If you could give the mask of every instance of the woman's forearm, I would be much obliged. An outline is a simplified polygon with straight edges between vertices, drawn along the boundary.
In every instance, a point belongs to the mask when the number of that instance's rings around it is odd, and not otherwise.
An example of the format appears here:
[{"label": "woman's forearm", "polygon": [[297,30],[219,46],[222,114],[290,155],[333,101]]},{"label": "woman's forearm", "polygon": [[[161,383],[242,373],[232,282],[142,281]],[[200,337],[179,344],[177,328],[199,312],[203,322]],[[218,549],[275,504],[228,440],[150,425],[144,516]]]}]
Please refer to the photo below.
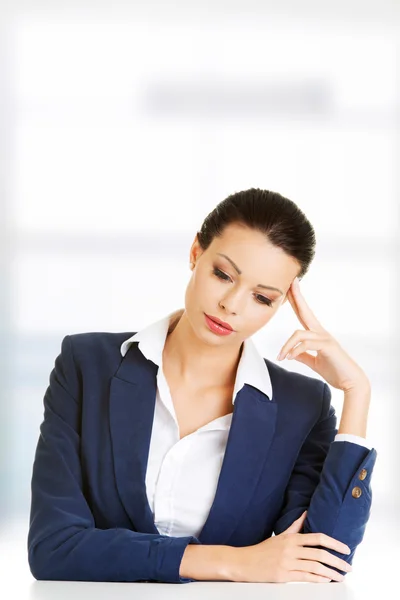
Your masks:
[{"label": "woman's forearm", "polygon": [[[181,561],[179,573],[181,577],[207,581],[236,581],[235,571],[238,562],[237,548],[225,545],[213,545],[189,544],[186,548]],[[344,401],[338,433],[348,433],[366,438],[367,423],[371,394],[371,388],[367,386],[361,386],[344,392]]]},{"label": "woman's forearm", "polygon": [[371,387],[360,386],[344,392],[344,401],[339,428],[337,433],[347,433],[360,436],[366,438],[367,423],[371,394]]},{"label": "woman's forearm", "polygon": [[219,580],[232,581],[231,576],[231,566],[234,560],[236,548],[231,546],[221,545],[207,545],[189,544],[186,548],[182,558],[179,571],[179,575],[182,577],[208,581]]}]

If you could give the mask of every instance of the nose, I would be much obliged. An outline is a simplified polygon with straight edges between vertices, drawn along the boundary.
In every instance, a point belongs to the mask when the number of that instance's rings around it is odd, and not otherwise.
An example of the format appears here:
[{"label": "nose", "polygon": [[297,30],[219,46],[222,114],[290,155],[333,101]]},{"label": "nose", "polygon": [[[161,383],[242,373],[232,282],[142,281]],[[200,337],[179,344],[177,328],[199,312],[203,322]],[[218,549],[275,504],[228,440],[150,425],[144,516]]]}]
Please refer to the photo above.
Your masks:
[{"label": "nose", "polygon": [[232,292],[225,295],[218,305],[229,314],[235,315],[240,314],[241,310],[243,309],[244,297],[232,290]]}]

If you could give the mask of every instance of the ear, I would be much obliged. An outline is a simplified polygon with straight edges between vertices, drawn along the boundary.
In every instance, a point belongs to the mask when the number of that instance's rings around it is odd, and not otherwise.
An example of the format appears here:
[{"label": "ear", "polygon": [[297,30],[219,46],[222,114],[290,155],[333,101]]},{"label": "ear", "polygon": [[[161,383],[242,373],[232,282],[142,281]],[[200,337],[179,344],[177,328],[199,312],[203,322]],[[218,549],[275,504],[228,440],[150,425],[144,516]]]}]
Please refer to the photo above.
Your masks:
[{"label": "ear", "polygon": [[197,234],[196,234],[190,250],[190,262],[196,263],[197,260],[202,253],[202,249],[198,240]]}]

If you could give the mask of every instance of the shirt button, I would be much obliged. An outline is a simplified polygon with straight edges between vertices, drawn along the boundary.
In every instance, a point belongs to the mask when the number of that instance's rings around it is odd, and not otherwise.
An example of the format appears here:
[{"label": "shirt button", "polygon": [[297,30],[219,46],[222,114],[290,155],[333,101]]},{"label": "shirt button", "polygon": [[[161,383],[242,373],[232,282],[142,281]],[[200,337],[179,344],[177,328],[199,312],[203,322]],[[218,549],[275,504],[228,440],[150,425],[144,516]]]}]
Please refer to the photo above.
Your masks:
[{"label": "shirt button", "polygon": [[359,474],[359,476],[358,476],[360,480],[364,480],[365,479],[367,475],[367,471],[366,469],[362,469]]},{"label": "shirt button", "polygon": [[352,489],[352,496],[355,498],[359,498],[361,496],[362,492],[362,491],[359,486],[358,488],[357,486]]}]

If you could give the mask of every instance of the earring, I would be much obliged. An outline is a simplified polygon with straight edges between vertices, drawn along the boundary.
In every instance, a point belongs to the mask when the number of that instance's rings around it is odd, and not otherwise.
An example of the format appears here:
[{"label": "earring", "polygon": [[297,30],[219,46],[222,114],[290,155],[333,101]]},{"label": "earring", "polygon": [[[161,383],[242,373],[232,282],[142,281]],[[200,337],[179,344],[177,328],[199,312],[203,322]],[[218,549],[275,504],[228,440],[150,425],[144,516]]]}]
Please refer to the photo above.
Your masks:
[{"label": "earring", "polygon": [[193,269],[195,265],[194,262],[190,262],[190,269]]}]

